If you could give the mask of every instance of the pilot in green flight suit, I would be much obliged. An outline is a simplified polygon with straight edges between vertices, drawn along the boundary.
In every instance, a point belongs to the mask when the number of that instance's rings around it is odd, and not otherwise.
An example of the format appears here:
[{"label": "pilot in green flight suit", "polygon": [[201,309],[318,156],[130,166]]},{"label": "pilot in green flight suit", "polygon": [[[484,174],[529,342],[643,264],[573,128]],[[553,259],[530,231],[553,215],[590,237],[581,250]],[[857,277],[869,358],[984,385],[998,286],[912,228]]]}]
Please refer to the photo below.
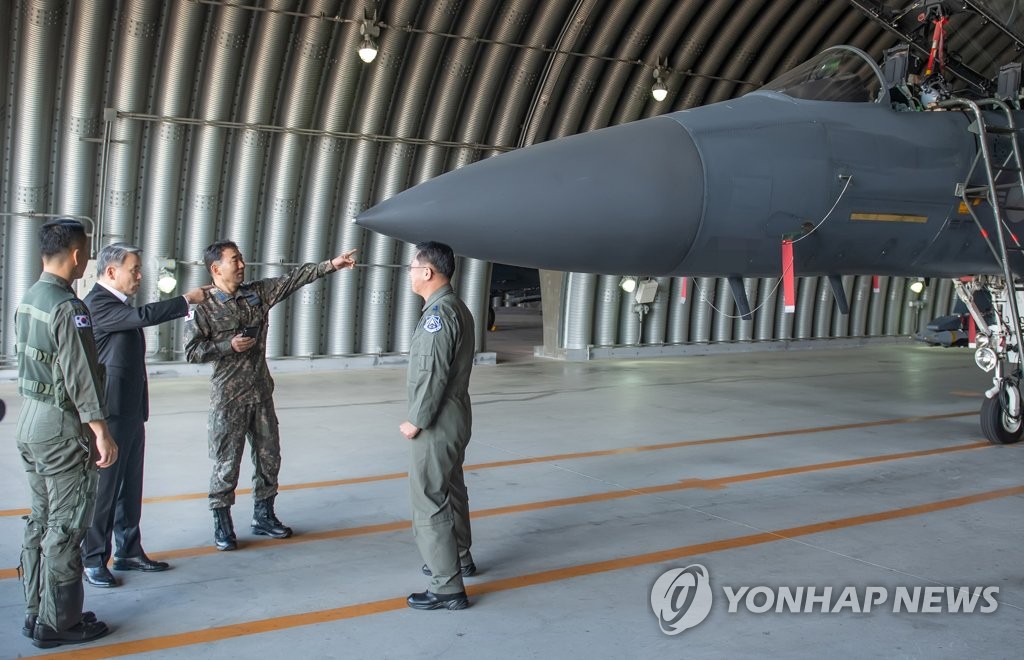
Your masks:
[{"label": "pilot in green flight suit", "polygon": [[20,567],[26,602],[25,633],[37,647],[48,648],[63,644],[88,642],[106,634],[109,629],[90,612],[82,613],[83,595],[80,543],[91,521],[97,481],[97,468],[115,463],[117,447],[107,428],[102,369],[98,363],[89,312],[69,284],[82,276],[89,259],[89,242],[81,222],[64,219],[44,224],[39,233],[44,272],[25,295],[16,313],[19,392],[25,399],[14,435],[31,492],[31,512],[27,520]]},{"label": "pilot in green flight suit", "polygon": [[411,340],[407,384],[409,408],[407,421],[401,423],[400,430],[410,442],[410,463],[409,476],[414,536],[424,561],[423,572],[431,577],[428,590],[408,596],[408,606],[417,609],[462,609],[469,606],[462,577],[472,575],[476,569],[470,552],[471,538],[468,497],[463,474],[465,451],[471,435],[472,417],[468,388],[475,348],[474,322],[469,310],[453,291],[449,283],[455,268],[455,258],[450,246],[429,242],[416,245],[416,256],[408,267],[411,289],[425,300],[423,313]]}]

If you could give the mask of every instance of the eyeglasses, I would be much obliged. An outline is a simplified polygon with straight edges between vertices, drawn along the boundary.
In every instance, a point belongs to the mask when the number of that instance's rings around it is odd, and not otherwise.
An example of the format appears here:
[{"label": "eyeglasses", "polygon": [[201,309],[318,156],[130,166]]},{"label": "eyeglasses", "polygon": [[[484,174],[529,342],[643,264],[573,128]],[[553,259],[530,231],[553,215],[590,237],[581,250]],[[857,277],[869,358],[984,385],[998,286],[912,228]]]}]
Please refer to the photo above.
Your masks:
[{"label": "eyeglasses", "polygon": [[407,272],[411,272],[413,269],[420,268],[431,268],[430,266],[412,265],[406,265],[405,268]]}]

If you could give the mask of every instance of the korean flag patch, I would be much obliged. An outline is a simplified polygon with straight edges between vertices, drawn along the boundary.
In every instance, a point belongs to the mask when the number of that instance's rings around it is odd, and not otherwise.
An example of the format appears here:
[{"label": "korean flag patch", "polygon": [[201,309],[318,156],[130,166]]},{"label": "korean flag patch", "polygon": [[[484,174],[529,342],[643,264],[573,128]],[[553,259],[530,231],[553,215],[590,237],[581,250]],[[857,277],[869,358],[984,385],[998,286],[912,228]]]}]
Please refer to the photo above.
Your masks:
[{"label": "korean flag patch", "polygon": [[425,318],[424,328],[427,332],[436,333],[442,329],[442,324],[440,316],[432,315]]},{"label": "korean flag patch", "polygon": [[76,327],[80,329],[85,328],[91,328],[92,326],[90,316],[85,314],[80,315],[75,315],[74,320]]}]

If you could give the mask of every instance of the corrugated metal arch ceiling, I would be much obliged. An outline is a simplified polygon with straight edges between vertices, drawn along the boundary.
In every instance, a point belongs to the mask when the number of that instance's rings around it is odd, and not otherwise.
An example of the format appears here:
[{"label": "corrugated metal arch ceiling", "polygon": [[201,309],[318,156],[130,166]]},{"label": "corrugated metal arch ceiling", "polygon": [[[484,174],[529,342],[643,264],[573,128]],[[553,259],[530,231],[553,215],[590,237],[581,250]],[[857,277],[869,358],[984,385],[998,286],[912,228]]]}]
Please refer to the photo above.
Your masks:
[{"label": "corrugated metal arch ceiling", "polygon": [[[39,219],[15,216],[29,211],[85,215],[100,222],[100,244],[122,239],[142,245],[150,255],[198,262],[203,246],[222,235],[234,238],[253,261],[272,263],[318,260],[352,247],[361,247],[363,260],[385,264],[407,258],[408,247],[358,229],[347,221],[363,208],[433,176],[505,150],[657,114],[722,101],[747,93],[832,44],[853,44],[878,58],[897,38],[842,0],[390,0],[375,4],[337,0],[237,0],[24,0],[0,3],[0,47],[10,54],[0,73],[5,102],[0,122],[3,145],[3,327],[10,328],[16,302],[39,271],[34,235]],[[419,310],[405,282],[389,272],[365,271],[327,286],[313,286],[279,315],[268,343],[271,356],[401,351]],[[1017,57],[1013,42],[999,30],[969,17],[954,18],[950,49],[966,34],[985,36],[1000,61]],[[486,308],[489,268],[470,262],[464,265],[460,290],[480,319]],[[358,59],[359,25],[369,10],[383,22],[378,58],[366,65]],[[657,62],[667,62],[669,97],[657,103],[649,95]],[[190,266],[182,273],[183,287],[206,281],[202,267]],[[149,264],[143,299],[155,299],[156,265]],[[177,342],[155,332],[149,340],[165,346]],[[3,333],[4,353],[13,353],[13,335]],[[268,265],[258,275],[273,275],[282,269]]]}]

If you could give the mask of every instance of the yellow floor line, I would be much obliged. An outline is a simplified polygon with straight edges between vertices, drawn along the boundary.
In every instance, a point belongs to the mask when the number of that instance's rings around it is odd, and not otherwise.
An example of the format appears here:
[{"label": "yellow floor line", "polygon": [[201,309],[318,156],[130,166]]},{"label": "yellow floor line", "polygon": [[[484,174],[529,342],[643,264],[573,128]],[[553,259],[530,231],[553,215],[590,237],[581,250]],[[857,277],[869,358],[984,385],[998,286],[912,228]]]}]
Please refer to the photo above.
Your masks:
[{"label": "yellow floor line", "polygon": [[[936,512],[1012,496],[1024,494],[1024,485],[891,510],[714,541],[684,546],[608,560],[555,569],[481,583],[467,588],[468,593],[473,599],[485,594],[516,589],[629,568],[680,560],[688,557],[753,546],[777,541]],[[194,631],[98,646],[88,647],[36,657],[71,657],[91,660],[158,651],[317,624],[355,618],[404,609],[406,605],[403,596],[330,609],[263,619]],[[478,607],[486,603],[476,602]]]},{"label": "yellow floor line", "polygon": [[[918,451],[875,456],[736,475],[709,480],[688,479],[673,483],[612,491],[587,495],[518,504],[473,511],[471,515],[473,519],[548,509],[558,507],[606,501],[694,488],[717,489],[729,484],[790,475],[942,454],[990,447],[989,443],[980,442]],[[356,527],[305,533],[285,539],[244,541],[240,546],[250,549],[319,541],[404,530],[411,526],[409,519]],[[166,560],[215,554],[219,551],[211,545],[148,553],[152,559]],[[17,568],[0,569],[0,580],[17,578]]]},{"label": "yellow floor line", "polygon": [[[571,460],[604,456],[610,456],[722,443],[746,441],[792,435],[802,435],[947,419],[977,414],[975,410],[935,415],[900,418],[827,426],[790,429],[760,433],[629,447],[550,455],[464,465],[465,471],[471,471],[562,460]],[[406,478],[407,472],[401,472],[342,479],[311,482],[278,486],[281,491],[333,487]],[[147,497],[142,501],[147,504],[203,499],[208,497],[208,493],[187,493],[175,495]],[[23,516],[29,514],[29,509],[0,509],[0,517],[11,516]],[[237,488],[236,495],[251,494],[251,488]]]}]

